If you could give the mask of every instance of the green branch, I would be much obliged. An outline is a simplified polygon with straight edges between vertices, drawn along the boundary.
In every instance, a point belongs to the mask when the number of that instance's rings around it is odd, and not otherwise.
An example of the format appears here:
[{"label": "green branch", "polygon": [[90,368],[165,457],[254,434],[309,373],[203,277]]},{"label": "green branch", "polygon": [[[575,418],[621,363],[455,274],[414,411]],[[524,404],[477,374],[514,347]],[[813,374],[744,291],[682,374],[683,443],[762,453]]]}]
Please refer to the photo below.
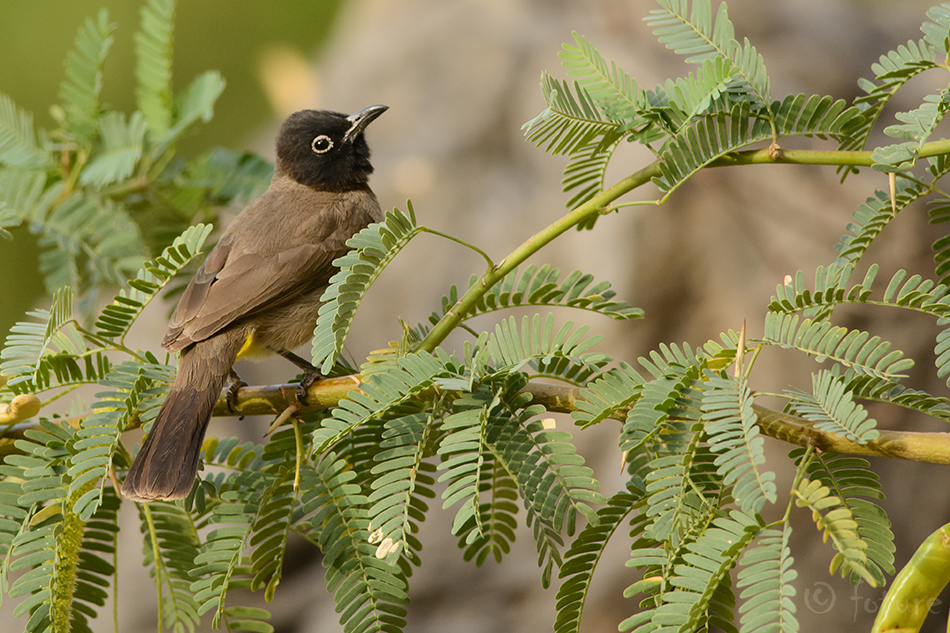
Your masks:
[{"label": "green branch", "polygon": [[[617,199],[660,175],[659,160],[654,162],[620,181],[535,234],[513,251],[501,262],[486,272],[442,318],[419,345],[417,350],[431,352],[454,330],[487,292],[510,272],[543,247],[565,232],[592,217],[616,209],[610,205]],[[724,167],[757,164],[793,164],[865,167],[875,165],[871,151],[785,150],[774,145],[764,149],[740,151],[725,155],[710,163],[708,167]],[[923,144],[918,154],[919,158],[950,154],[950,139]]]},{"label": "green branch", "polygon": [[472,310],[482,296],[510,272],[543,247],[568,230],[589,218],[603,213],[609,204],[621,196],[646,183],[659,174],[658,163],[654,162],[641,170],[625,178],[532,236],[512,252],[502,261],[486,272],[476,284],[472,286],[442,318],[419,345],[417,351],[432,352],[463,319],[466,314]]},{"label": "green branch", "polygon": [[[730,153],[710,163],[709,167],[723,167],[756,164],[788,164],[869,167],[876,163],[872,158],[873,151],[838,151],[816,150],[785,150],[774,146],[758,150],[749,150]],[[950,140],[941,140],[924,144],[918,153],[918,159],[950,154]]]}]

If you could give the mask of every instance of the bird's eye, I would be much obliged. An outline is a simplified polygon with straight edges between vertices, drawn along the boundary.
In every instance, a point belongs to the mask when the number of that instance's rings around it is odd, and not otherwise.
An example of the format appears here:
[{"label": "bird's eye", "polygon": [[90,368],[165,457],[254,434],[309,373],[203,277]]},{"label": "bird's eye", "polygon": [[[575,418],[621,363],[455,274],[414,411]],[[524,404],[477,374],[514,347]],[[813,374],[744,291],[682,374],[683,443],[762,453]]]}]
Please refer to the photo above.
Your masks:
[{"label": "bird's eye", "polygon": [[311,147],[313,152],[317,154],[323,154],[333,148],[333,142],[327,135],[319,135],[312,140]]}]

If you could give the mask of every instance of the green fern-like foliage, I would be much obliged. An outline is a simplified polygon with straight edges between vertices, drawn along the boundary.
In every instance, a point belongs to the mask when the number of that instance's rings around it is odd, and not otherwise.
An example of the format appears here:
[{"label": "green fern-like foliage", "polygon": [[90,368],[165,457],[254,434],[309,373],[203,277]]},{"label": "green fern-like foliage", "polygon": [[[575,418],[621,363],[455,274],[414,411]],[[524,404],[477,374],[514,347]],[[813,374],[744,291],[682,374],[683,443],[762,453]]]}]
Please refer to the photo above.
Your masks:
[{"label": "green fern-like foliage", "polygon": [[642,357],[637,360],[654,378],[687,378],[694,379],[700,377],[704,369],[711,366],[709,362],[709,354],[703,349],[694,349],[688,344],[679,345],[675,344],[660,344],[657,350],[652,350],[649,354],[649,358]]},{"label": "green fern-like foliage", "polygon": [[14,326],[0,355],[0,370],[8,379],[6,388],[17,393],[37,393],[59,387],[66,387],[84,383],[96,383],[105,379],[112,367],[107,353],[123,346],[125,334],[150,301],[167,282],[193,258],[210,231],[210,226],[197,225],[178,238],[154,263],[147,263],[128,284],[130,289],[120,291],[112,304],[105,307],[96,322],[96,331],[91,331],[79,325],[75,316],[73,295],[68,287],[56,292],[51,309],[34,311],[27,315],[37,320],[31,322],[21,322]]},{"label": "green fern-like foliage", "polygon": [[[874,299],[872,287],[878,272],[877,264],[870,266],[863,282],[847,289],[846,285],[852,267],[849,263],[840,269],[836,263],[826,268],[818,267],[814,291],[805,288],[803,273],[799,272],[793,282],[779,287],[769,306],[773,314],[767,318],[767,325],[771,322],[769,337],[779,336],[783,328],[792,328],[792,323],[787,317],[797,312],[813,316],[814,322],[807,325],[803,322],[801,331],[795,336],[791,329],[785,329],[786,341],[781,346],[797,345],[789,337],[810,345],[830,348],[837,344],[834,354],[855,352],[858,358],[872,359],[887,351],[888,344],[868,339],[864,333],[849,332],[845,336],[843,328],[832,327],[825,319],[838,304],[863,304],[906,309],[936,317],[938,326],[944,325],[950,308],[950,288],[918,275],[909,276],[905,270],[898,270],[887,284],[880,299]],[[936,337],[935,351],[938,378],[950,375],[950,336],[945,328]],[[885,375],[859,364],[853,367],[854,372],[868,374],[892,384],[902,376],[898,374]],[[889,360],[895,363],[886,370],[888,374],[897,368],[910,367],[908,359],[901,359],[898,353],[892,352],[880,359],[881,364]],[[917,409],[942,418],[942,410]],[[924,397],[917,399],[918,404],[928,404],[928,399]],[[902,406],[909,404],[913,399],[904,396]]]},{"label": "green fern-like foliage", "polygon": [[591,96],[576,82],[572,88],[571,83],[543,74],[541,86],[548,108],[537,117],[524,125],[527,139],[537,145],[545,147],[546,151],[556,154],[570,153],[587,145],[596,138],[615,131],[619,127],[617,123],[603,118],[597,108]]},{"label": "green fern-like foliage", "polygon": [[659,543],[668,542],[678,547],[688,540],[693,529],[715,513],[721,491],[721,483],[715,473],[714,456],[700,444],[701,435],[695,432],[691,434],[681,432],[687,426],[681,423],[671,427],[672,434],[680,435],[679,441],[691,441],[675,448],[675,452],[655,457],[649,461],[649,471],[643,479],[648,493],[646,514],[650,522],[646,529],[646,536]]},{"label": "green fern-like foliage", "polygon": [[665,354],[653,353],[653,362],[640,361],[656,378],[643,385],[640,398],[629,411],[619,441],[630,465],[637,463],[637,456],[642,455],[647,464],[642,477],[648,496],[646,514],[649,520],[645,529],[646,536],[655,541],[667,541],[675,547],[681,546],[694,525],[711,516],[716,510],[723,486],[716,474],[715,457],[702,442],[702,393],[691,387],[692,377],[702,360],[694,357],[693,362],[680,366],[678,361],[685,361],[688,355],[678,347],[664,347]]},{"label": "green fern-like foliage", "polygon": [[[119,432],[130,417],[138,413],[137,399],[152,378],[136,379],[130,368],[120,365],[101,382],[119,390],[105,396],[96,413],[87,417],[78,429],[45,419],[16,444],[22,455],[6,455],[2,469],[3,476],[29,481],[19,486],[19,495],[7,497],[2,512],[7,518],[3,525],[7,550],[9,566],[4,565],[3,573],[26,568],[28,582],[17,582],[10,589],[11,596],[27,596],[18,606],[18,614],[30,614],[27,630],[61,629],[68,620],[75,630],[92,631],[88,621],[106,601],[105,587],[112,585],[113,563],[101,557],[114,552],[118,503],[116,493],[102,484],[117,448]],[[47,551],[42,559],[33,550],[38,544]]]},{"label": "green fern-like foliage", "polygon": [[[606,545],[630,515],[642,507],[638,502],[641,495],[632,487],[627,491],[619,492],[610,498],[604,508],[598,510],[598,521],[584,528],[565,553],[559,576],[563,581],[558,590],[557,598],[558,612],[554,627],[557,633],[575,632],[579,630],[586,599],[596,567],[604,558]],[[632,521],[638,521],[635,515]]]},{"label": "green fern-like foliage", "polygon": [[[111,493],[91,521],[80,521],[67,511],[58,520],[55,516],[35,523],[31,528],[20,532],[21,539],[16,543],[14,554],[26,554],[23,558],[15,559],[10,569],[33,568],[15,582],[10,591],[12,596],[29,595],[15,609],[15,615],[31,613],[26,625],[26,631],[71,630],[91,633],[90,620],[105,603],[107,595],[106,588],[114,583],[118,498]],[[43,566],[44,561],[56,570],[51,574]]]},{"label": "green fern-like foliage", "polygon": [[850,373],[845,375],[847,381],[846,390],[858,398],[871,401],[884,402],[928,415],[944,421],[950,420],[950,401],[944,397],[932,395],[923,391],[903,386],[897,383],[869,376]]},{"label": "green fern-like foliage", "polygon": [[[619,139],[605,147],[602,141],[594,139],[575,153],[571,161],[564,169],[563,191],[570,192],[576,189],[565,205],[569,208],[573,208],[588,201],[603,190],[607,185],[605,180],[606,170],[614,151],[619,145]],[[578,224],[578,230],[593,228],[595,219],[591,219]]]},{"label": "green fern-like foliage", "polygon": [[[40,270],[44,276],[47,288],[51,292],[67,285],[83,292],[81,306],[87,314],[91,309],[92,291],[103,285],[119,283],[138,266],[145,248],[138,228],[121,204],[110,201],[99,203],[78,193],[67,197],[61,204],[50,206],[40,205],[28,216],[24,215],[22,220],[33,222],[42,230],[39,241],[44,250],[40,257]],[[52,190],[60,189],[58,185],[53,185]],[[89,260],[83,264],[83,255]]]},{"label": "green fern-like foliage", "polygon": [[96,617],[98,610],[104,606],[108,597],[107,588],[114,583],[115,575],[118,526],[118,513],[120,502],[114,491],[110,490],[103,495],[102,503],[98,506],[97,510],[83,525],[83,538],[78,560],[74,601],[71,611],[72,630],[93,631],[89,621]]},{"label": "green fern-like foliage", "polygon": [[714,19],[710,0],[659,0],[660,9],[652,10],[646,20],[654,29],[659,41],[669,49],[687,56],[687,62],[702,63],[709,59],[724,58],[735,66],[736,77],[746,85],[749,92],[757,98],[759,104],[766,106],[770,104],[770,86],[763,60],[747,40],[743,45],[736,40],[732,23],[728,19],[726,5],[721,3]]},{"label": "green fern-like foliage", "polygon": [[[596,490],[599,485],[564,433],[545,428],[544,422],[534,418],[544,410],[539,406],[525,407],[526,397],[516,393],[524,383],[515,379],[498,392],[479,390],[460,399],[456,404],[460,411],[446,418],[443,427],[444,435],[437,450],[446,458],[440,467],[445,471],[439,479],[449,484],[443,495],[445,508],[461,502],[453,524],[453,532],[465,537],[465,546],[476,546],[469,553],[473,556],[488,547],[499,558],[514,535],[507,528],[497,535],[497,520],[510,525],[510,520],[502,518],[512,509],[505,501],[487,515],[482,500],[484,493],[494,494],[494,489],[483,490],[484,482],[498,477],[494,470],[499,464],[512,480],[525,503],[529,519],[535,526],[535,537],[538,543],[543,582],[549,577],[555,552],[547,542],[551,537],[566,529],[568,534],[574,533],[578,515],[597,521],[591,505],[603,503],[604,499]],[[499,492],[508,487],[507,478],[503,477]],[[500,499],[511,499],[505,493]]]},{"label": "green fern-like foliage", "polygon": [[858,86],[866,93],[854,101],[861,110],[862,118],[860,126],[856,127],[848,138],[842,140],[840,148],[844,150],[863,149],[870,133],[884,108],[893,96],[904,84],[923,71],[937,67],[935,49],[924,39],[918,41],[912,40],[882,56],[871,68],[875,75],[875,80],[859,79]]},{"label": "green fern-like foliage", "polygon": [[589,328],[584,326],[574,329],[572,321],[568,321],[555,331],[553,315],[549,313],[543,322],[539,314],[530,319],[526,315],[521,321],[520,332],[514,316],[497,324],[494,332],[489,334],[485,343],[487,349],[496,369],[504,368],[518,370],[532,360],[543,363],[544,369],[554,366],[558,360],[565,360],[579,367],[587,368],[589,374],[597,371],[611,359],[607,355],[586,351],[602,339],[598,336],[582,338]]},{"label": "green fern-like foliage", "polygon": [[653,180],[667,196],[703,167],[732,152],[757,143],[787,136],[839,137],[847,134],[857,115],[856,108],[847,108],[844,100],[834,101],[830,97],[795,95],[771,105],[769,115],[758,112],[755,118],[749,101],[741,101],[728,110],[706,116],[674,137],[661,155],[660,176]]},{"label": "green fern-like foliage", "polygon": [[359,304],[368,289],[396,254],[421,230],[416,224],[410,203],[408,216],[395,209],[387,213],[384,221],[367,227],[348,240],[347,244],[352,250],[344,257],[338,259],[333,263],[341,269],[330,280],[329,286],[322,296],[323,305],[320,310],[313,339],[312,352],[314,363],[326,373],[330,370],[341,350]]},{"label": "green fern-like foliage", "polygon": [[[909,141],[898,146],[909,154],[912,160],[918,156],[920,150],[934,132],[936,127],[945,116],[950,105],[950,93],[944,91],[936,95],[926,95],[923,99],[924,103],[917,109],[907,112],[899,112],[894,115],[902,124],[885,127],[884,134]],[[890,171],[890,167],[894,167],[894,155],[900,153],[891,151],[891,146],[875,149],[875,157],[882,154],[890,158],[891,164],[883,166],[882,171]],[[897,164],[898,169],[903,165]]]},{"label": "green fern-like foliage", "polygon": [[14,611],[15,617],[28,615],[26,631],[47,631],[55,622],[60,626],[66,626],[74,596],[68,585],[74,579],[82,540],[82,524],[70,510],[66,490],[67,481],[63,468],[69,454],[65,444],[72,439],[71,431],[49,422],[26,433],[24,438],[16,443],[23,454],[6,456],[2,468],[3,476],[22,481],[18,495],[3,511],[8,516],[20,514],[21,520],[5,524],[10,544],[2,570],[5,577],[11,572],[21,571],[21,575],[9,586],[10,596],[23,598]]},{"label": "green fern-like foliage", "polygon": [[[491,461],[489,468],[480,469],[479,493],[485,497],[485,501],[480,501],[476,512],[458,528],[459,548],[464,550],[463,559],[480,565],[491,556],[498,564],[509,553],[516,536],[517,525],[518,497],[517,483],[498,461]],[[543,586],[548,586],[547,569],[542,579]],[[548,558],[542,555],[538,564],[543,567]]]},{"label": "green fern-like foliage", "polygon": [[[498,404],[498,398],[488,390],[479,390],[456,401],[458,412],[445,418],[442,427],[443,433],[438,450],[442,457],[440,482],[448,482],[443,495],[443,508],[449,508],[460,503],[453,522],[453,533],[457,535],[466,560],[474,560],[480,565],[491,555],[498,563],[509,552],[515,536],[517,506],[512,502],[518,499],[517,483],[503,460],[497,459],[485,436],[491,423],[491,407]],[[495,425],[502,423],[503,414],[495,414]]]},{"label": "green fern-like foliage", "polygon": [[260,504],[255,502],[255,498],[266,485],[266,476],[256,472],[246,472],[238,475],[231,489],[220,494],[222,502],[214,507],[209,524],[213,527],[194,559],[193,582],[190,589],[198,606],[198,614],[202,615],[210,611],[214,613],[212,621],[216,626],[230,619],[224,602],[231,587],[246,587],[250,585],[252,572],[244,554],[252,533],[252,526],[260,511]]},{"label": "green fern-like foliage", "polygon": [[473,517],[478,518],[480,485],[482,477],[480,471],[486,459],[491,460],[491,455],[483,444],[482,439],[487,423],[487,411],[495,399],[489,391],[479,391],[463,398],[457,405],[461,410],[445,419],[443,423],[444,438],[440,441],[439,452],[445,458],[440,467],[445,471],[438,480],[449,483],[442,496],[444,500],[443,508],[452,507],[456,502],[462,501],[453,524],[453,530],[457,532]]},{"label": "green fern-like foliage", "polygon": [[[196,122],[208,120],[225,81],[214,71],[200,76],[180,95],[173,95],[171,80],[171,46],[175,1],[152,0],[142,9],[142,29],[136,36],[138,110],[129,114],[104,108],[100,98],[105,62],[116,28],[105,9],[79,29],[74,49],[69,53],[59,93],[61,104],[53,109],[56,129],[36,131],[30,114],[19,109],[7,95],[0,95],[0,224],[6,230],[23,227],[39,234],[41,269],[50,294],[68,285],[78,294],[77,309],[85,318],[94,313],[100,292],[105,286],[121,284],[153,252],[158,252],[183,230],[199,210],[214,218],[213,204],[226,204],[232,197],[215,201],[203,195],[208,186],[181,179],[181,160],[175,160],[175,141]],[[169,189],[193,185],[193,196],[169,195]],[[159,220],[154,209],[163,209]]]},{"label": "green fern-like foliage", "polygon": [[872,418],[868,418],[868,412],[859,404],[855,403],[851,394],[846,388],[846,383],[831,371],[824,370],[813,374],[813,393],[797,392],[792,394],[794,399],[790,402],[790,408],[800,416],[814,423],[816,428],[850,439],[860,444],[877,439],[876,421]]},{"label": "green fern-like foliage", "polygon": [[752,410],[752,397],[748,386],[742,381],[734,381],[711,377],[704,387],[703,398],[703,413],[707,422],[706,431],[713,450],[721,455],[715,460],[724,484],[734,486],[733,495],[741,510],[752,515],[759,514],[767,501],[773,503],[778,500],[774,473],[763,469],[765,461],[764,441],[755,424],[756,418]]},{"label": "green fern-like foliage", "polygon": [[[601,282],[591,285],[594,280],[592,275],[575,270],[562,280],[561,271],[546,264],[541,266],[530,265],[522,272],[513,269],[508,275],[480,298],[471,311],[465,315],[466,319],[499,310],[525,306],[564,306],[596,312],[617,320],[643,318],[643,311],[624,302],[614,300],[616,293],[610,289],[610,282]],[[459,289],[453,284],[448,295],[441,299],[442,313],[434,312],[429,318],[430,323],[436,324],[459,299]],[[469,288],[479,281],[476,276],[472,276],[469,281]]]},{"label": "green fern-like foliage", "polygon": [[595,490],[600,486],[591,469],[583,465],[583,458],[578,456],[568,433],[545,429],[543,421],[529,419],[544,412],[541,406],[524,408],[516,417],[511,417],[500,429],[489,429],[489,433],[497,432],[498,457],[516,480],[523,497],[531,504],[539,519],[551,523],[559,533],[563,527],[570,536],[575,532],[578,515],[582,515],[590,522],[597,521],[592,505],[604,504],[605,498]]},{"label": "green fern-like foliage", "polygon": [[[808,475],[815,481],[819,481],[835,494],[843,507],[848,509],[856,525],[856,533],[866,544],[865,554],[867,559],[864,567],[879,587],[886,581],[884,574],[893,574],[895,545],[890,522],[885,512],[876,502],[885,498],[877,475],[869,469],[869,463],[862,458],[840,455],[825,455],[816,458],[808,464]],[[804,449],[795,449],[789,455],[800,464]],[[851,578],[853,585],[865,577],[859,572],[853,570]]]},{"label": "green fern-like foliage", "polygon": [[16,106],[14,102],[6,95],[0,94],[0,163],[8,167],[34,169],[45,167],[46,158],[37,141],[32,115]]},{"label": "green fern-like foliage", "polygon": [[[629,409],[620,439],[623,451],[637,450],[651,442],[661,433],[667,430],[675,403],[687,390],[686,380],[668,378],[659,378],[643,385],[642,389],[635,398],[635,404]],[[616,404],[622,407],[622,401]]]},{"label": "green fern-like foliage", "polygon": [[853,573],[873,586],[877,583],[867,568],[867,542],[857,534],[857,524],[850,509],[843,505],[840,498],[832,494],[832,490],[817,479],[812,481],[804,477],[793,492],[796,505],[810,509],[816,526],[822,533],[824,539],[831,541],[836,551],[830,569],[832,573],[840,569],[843,575]]},{"label": "green fern-like foliage", "polygon": [[120,343],[124,342],[125,335],[135,320],[170,279],[199,254],[201,248],[211,231],[212,226],[199,224],[189,228],[172,242],[154,262],[147,262],[128,283],[129,291],[122,290],[115,296],[112,304],[104,307],[102,313],[96,321],[97,335],[109,339],[118,338]]},{"label": "green fern-like foliage", "polygon": [[261,495],[260,504],[260,511],[253,526],[254,533],[249,542],[253,550],[251,554],[251,589],[256,590],[263,587],[265,599],[271,601],[281,578],[288,539],[291,533],[293,514],[300,501],[301,490],[294,484],[293,470],[288,467],[268,485]]},{"label": "green fern-like foliage", "polygon": [[[532,124],[527,124],[529,139],[537,143],[559,141],[558,145],[548,147],[572,155],[571,161],[564,170],[563,188],[565,192],[577,190],[565,205],[570,209],[585,202],[604,189],[606,168],[613,153],[622,137],[629,134],[636,138],[656,138],[652,128],[659,120],[646,95],[631,77],[614,63],[609,64],[583,36],[573,32],[574,45],[565,44],[560,56],[568,75],[575,78],[578,98],[574,101],[566,83],[559,84],[548,75],[543,75],[542,86],[549,109],[545,119],[537,130],[531,130]],[[588,120],[587,127],[563,127],[557,119],[569,116],[579,123],[583,117]],[[585,95],[597,106],[596,110],[589,107]],[[550,139],[544,137],[545,131],[555,132]],[[593,228],[592,221],[577,228]],[[601,116],[607,125],[600,125]]]},{"label": "green fern-like foliage", "polygon": [[90,142],[95,138],[97,120],[101,103],[99,97],[103,79],[103,68],[106,56],[114,40],[113,33],[117,27],[109,21],[109,13],[103,9],[98,15],[96,20],[88,19],[80,30],[75,43],[75,49],[67,54],[65,77],[60,87],[59,95],[63,108],[64,129],[72,137],[82,142]]},{"label": "green fern-like foliage", "polygon": [[[939,282],[944,285],[950,284],[950,248],[950,238],[943,236],[934,241],[931,248],[934,252],[935,274]],[[931,224],[944,224],[950,220],[950,208],[944,200],[934,200],[929,202],[930,207],[929,211],[930,221]]]},{"label": "green fern-like foliage", "polygon": [[[51,374],[55,373],[56,378],[83,376],[80,366],[64,360],[64,351],[85,350],[85,343],[72,326],[73,316],[73,295],[66,287],[54,296],[50,310],[37,310],[27,314],[36,321],[19,323],[13,327],[0,357],[4,360],[0,367],[0,371],[8,377],[7,387],[18,391],[31,391],[37,388],[41,389],[53,384]],[[51,358],[44,364],[44,358]]]},{"label": "green fern-like foliage", "polygon": [[84,418],[76,435],[74,446],[76,452],[70,461],[68,493],[73,494],[83,493],[75,500],[72,510],[84,521],[95,512],[101,502],[107,476],[113,467],[113,458],[117,451],[121,433],[129,424],[147,405],[143,403],[151,398],[150,391],[156,383],[169,378],[168,368],[157,364],[153,360],[152,364],[127,362],[119,364],[99,384],[104,387],[110,387],[115,390],[101,393],[91,415]]},{"label": "green fern-like foliage", "polygon": [[158,590],[160,623],[166,628],[191,630],[199,621],[198,606],[190,589],[192,581],[190,573],[199,551],[200,541],[191,517],[179,506],[171,503],[155,501],[139,506],[140,523],[143,534],[143,556],[145,564],[150,567]]},{"label": "green fern-like foliage", "polygon": [[355,475],[344,462],[328,452],[304,480],[303,512],[315,514],[308,520],[312,528],[306,537],[319,543],[324,555],[323,563],[326,568],[327,589],[334,593],[342,623],[350,630],[366,630],[371,627],[380,631],[400,631],[405,623],[405,606],[408,602],[405,581],[398,568],[377,554],[377,547],[371,543],[369,519],[365,509],[367,501],[358,485],[353,482]]},{"label": "green fern-like foliage", "polygon": [[765,529],[760,532],[754,545],[745,551],[740,560],[741,569],[738,574],[737,587],[741,591],[740,598],[744,601],[738,610],[741,614],[741,630],[758,632],[771,630],[795,632],[800,628],[795,616],[796,607],[793,601],[796,591],[793,582],[797,577],[797,573],[792,567],[794,560],[790,553],[789,540],[792,528],[786,523],[781,529]]},{"label": "green fern-like foliage", "polygon": [[[553,153],[571,155],[572,159],[564,171],[563,188],[565,192],[577,190],[567,202],[569,209],[587,201],[603,189],[607,165],[623,134],[620,129],[635,125],[632,121],[618,121],[609,113],[601,114],[593,99],[579,83],[575,83],[573,92],[570,84],[544,73],[540,84],[548,108],[523,126],[527,139]],[[612,100],[614,105],[636,98],[637,87],[623,73],[603,83],[616,91],[619,87],[613,81],[620,81],[623,85]],[[642,128],[649,133],[653,125],[635,113],[635,121],[644,121]],[[596,218],[578,226],[579,229],[592,228]],[[584,45],[585,51],[594,51],[584,40],[575,34],[575,38]],[[599,63],[604,61],[597,55],[598,71],[606,73]],[[570,67],[571,61],[564,64]],[[604,104],[607,109],[613,106]],[[651,139],[657,135],[649,134]]]},{"label": "green fern-like foliage", "polygon": [[571,414],[576,424],[585,428],[597,424],[618,413],[638,400],[643,379],[630,365],[620,362],[619,367],[603,373],[595,379],[587,382],[581,399],[576,402],[577,410]]},{"label": "green fern-like foliage", "polygon": [[[882,171],[901,171],[913,167],[918,157],[920,149],[933,132],[947,111],[947,95],[943,92],[924,96],[921,105],[912,111],[895,113],[895,118],[902,124],[885,127],[884,133],[892,137],[905,140],[906,142],[878,148],[874,150],[875,169]],[[930,55],[947,52],[946,37],[938,34],[950,25],[944,8],[934,7],[927,14],[931,21],[924,23],[921,28],[926,37],[916,46],[911,46],[899,52],[896,59],[888,59],[896,68],[888,74],[889,78],[896,75],[905,81],[921,70],[935,67],[926,63]]]},{"label": "green fern-like foliage", "polygon": [[[839,254],[836,263],[843,265],[847,263],[857,263],[871,244],[895,216],[891,206],[892,202],[888,193],[879,190],[863,204],[852,215],[853,222],[845,226],[849,233],[844,235],[834,247]],[[893,203],[898,211],[903,209],[926,193],[926,189],[915,183],[909,183],[903,179],[899,179]]]},{"label": "green fern-like foliage", "polygon": [[141,10],[142,30],[135,35],[137,89],[136,94],[139,108],[148,124],[152,136],[156,138],[166,133],[172,125],[172,35],[175,6],[174,0],[149,0]]},{"label": "green fern-like foliage", "polygon": [[794,349],[823,358],[831,359],[857,372],[887,379],[902,377],[901,372],[913,367],[913,360],[903,357],[903,353],[898,350],[890,351],[890,343],[863,331],[834,326],[828,321],[799,320],[798,315],[770,313],[766,316],[765,331],[765,341],[789,349]]},{"label": "green fern-like foliage", "polygon": [[101,153],[87,165],[80,175],[81,183],[99,188],[128,179],[132,174],[142,154],[147,127],[145,119],[138,113],[133,114],[130,120],[126,121],[125,114],[117,112],[110,112],[103,116],[98,124],[102,144]]},{"label": "green fern-like foliage", "polygon": [[[650,631],[655,626],[654,621],[668,622],[674,626],[688,630],[708,627],[726,631],[734,631],[732,612],[735,601],[728,574],[741,553],[754,537],[759,525],[753,518],[734,510],[730,515],[714,519],[698,538],[685,546],[684,562],[673,566],[668,579],[668,589],[655,597],[656,608],[644,610],[619,624],[622,631]],[[634,560],[639,564],[651,560],[648,552],[641,552]],[[653,560],[661,560],[654,555]]]},{"label": "green fern-like foliage", "polygon": [[[542,75],[542,89],[548,108],[524,126],[528,140],[546,148],[549,153],[571,155],[563,183],[565,191],[578,190],[568,202],[569,208],[587,201],[603,189],[605,168],[618,142],[625,137],[647,144],[661,141],[659,168],[663,174],[653,180],[667,196],[703,167],[732,152],[763,141],[777,142],[780,137],[800,135],[839,139],[850,138],[862,120],[859,109],[825,96],[794,95],[773,103],[770,84],[762,57],[748,41],[738,42],[723,3],[715,14],[708,0],[661,1],[648,19],[661,43],[701,66],[697,72],[647,92],[613,62],[608,63],[587,39],[575,33],[573,45],[565,45],[561,54],[562,64],[575,84]],[[578,228],[592,228],[592,219]]]},{"label": "green fern-like foliage", "polygon": [[736,67],[725,58],[719,56],[704,60],[697,71],[676,79],[668,79],[663,86],[656,89],[656,98],[665,102],[664,112],[673,123],[672,128],[677,131],[682,129],[702,114],[726,110],[730,107],[732,98],[741,96],[737,89],[738,85],[734,78],[736,73]]},{"label": "green fern-like foliage", "polygon": [[421,352],[397,358],[386,367],[364,377],[359,391],[350,392],[347,398],[340,403],[313,433],[313,443],[316,452],[320,453],[346,440],[358,431],[359,425],[384,416],[412,398],[432,388],[442,376],[451,376],[451,371],[442,364],[439,359],[428,354]]},{"label": "green fern-like foliage", "polygon": [[370,522],[374,541],[387,549],[386,553],[400,553],[412,562],[418,564],[422,545],[415,536],[420,522],[429,508],[426,499],[433,499],[434,465],[426,459],[432,451],[432,443],[435,433],[433,416],[422,413],[413,413],[387,420],[379,452],[373,458],[377,463],[371,471],[375,478],[372,483],[373,492],[368,496]]},{"label": "green fern-like foliage", "polygon": [[810,310],[821,307],[832,306],[845,301],[865,302],[871,295],[871,287],[878,272],[878,266],[871,265],[862,283],[847,290],[847,284],[853,270],[853,265],[847,264],[840,266],[836,263],[827,267],[819,266],[816,271],[813,290],[806,287],[804,273],[800,270],[793,278],[788,278],[784,284],[777,286],[776,293],[772,298],[768,308],[773,312],[782,312],[787,313],[802,312],[809,316],[815,316]]}]

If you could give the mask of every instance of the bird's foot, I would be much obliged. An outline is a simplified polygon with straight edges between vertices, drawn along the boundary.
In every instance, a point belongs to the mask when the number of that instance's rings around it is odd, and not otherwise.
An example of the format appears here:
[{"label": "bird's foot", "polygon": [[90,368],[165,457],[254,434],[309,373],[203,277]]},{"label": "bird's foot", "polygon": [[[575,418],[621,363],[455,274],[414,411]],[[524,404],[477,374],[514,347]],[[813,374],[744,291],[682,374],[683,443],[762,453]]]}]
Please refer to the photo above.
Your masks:
[{"label": "bird's foot", "polygon": [[307,393],[310,386],[318,380],[326,378],[313,364],[293,352],[285,350],[281,350],[276,352],[298,367],[303,371],[303,378],[296,388],[296,396],[299,403],[305,406],[307,405]]},{"label": "bird's foot", "polygon": [[236,412],[238,403],[238,392],[242,387],[247,386],[247,383],[243,381],[233,369],[231,369],[225,384],[226,392],[226,402],[230,412]]},{"label": "bird's foot", "polygon": [[296,396],[298,401],[301,405],[306,406],[308,398],[308,390],[313,383],[324,378],[323,374],[315,367],[311,366],[309,369],[305,368],[303,372],[303,377],[296,387]]}]

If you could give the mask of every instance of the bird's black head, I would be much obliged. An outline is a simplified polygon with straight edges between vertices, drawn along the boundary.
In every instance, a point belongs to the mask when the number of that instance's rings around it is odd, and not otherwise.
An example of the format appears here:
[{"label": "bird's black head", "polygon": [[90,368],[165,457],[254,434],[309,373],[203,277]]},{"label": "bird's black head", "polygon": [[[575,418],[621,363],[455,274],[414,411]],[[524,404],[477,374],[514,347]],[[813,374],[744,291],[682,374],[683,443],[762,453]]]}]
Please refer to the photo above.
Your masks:
[{"label": "bird's black head", "polygon": [[386,110],[388,106],[374,105],[348,116],[333,111],[303,110],[290,115],[281,128],[277,141],[277,174],[285,174],[297,182],[318,190],[344,191],[365,188],[373,169],[369,160],[370,152],[363,134],[365,127]]}]

